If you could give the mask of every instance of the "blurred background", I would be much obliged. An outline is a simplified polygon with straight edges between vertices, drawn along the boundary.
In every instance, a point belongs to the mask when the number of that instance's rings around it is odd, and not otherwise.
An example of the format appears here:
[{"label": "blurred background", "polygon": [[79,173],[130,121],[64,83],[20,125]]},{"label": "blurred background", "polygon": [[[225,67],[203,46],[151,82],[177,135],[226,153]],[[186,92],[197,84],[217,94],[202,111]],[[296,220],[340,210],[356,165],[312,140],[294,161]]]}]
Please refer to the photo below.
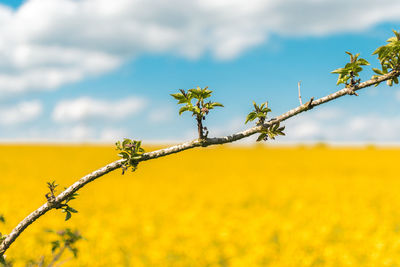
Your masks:
[{"label": "blurred background", "polygon": [[[162,143],[188,140],[196,136],[195,123],[189,114],[178,116],[178,107],[170,94],[182,89],[207,86],[214,91],[213,100],[225,104],[225,109],[218,109],[207,118],[206,124],[212,136],[220,136],[244,129],[244,121],[253,100],[259,103],[269,101],[274,117],[298,105],[297,83],[301,81],[302,95],[304,103],[311,97],[321,97],[341,88],[336,85],[337,75],[329,73],[349,61],[345,51],[359,54],[377,68],[378,60],[371,53],[393,35],[391,29],[398,29],[400,19],[400,2],[396,0],[355,0],[349,1],[317,0],[261,0],[239,1],[211,0],[191,1],[171,0],[167,1],[87,0],[0,0],[0,142],[90,142],[111,143],[124,137],[139,139],[149,143]],[[302,115],[286,123],[287,136],[273,143],[319,142],[355,144],[365,143],[392,144],[400,142],[400,117],[399,113],[400,91],[396,85],[392,88],[382,85],[364,90],[356,97],[346,97]],[[372,72],[367,65],[361,76],[362,80],[370,79]]]},{"label": "blurred background", "polygon": [[[209,86],[214,92],[211,100],[223,103],[225,107],[212,110],[205,122],[211,136],[227,135],[252,126],[243,124],[255,100],[258,104],[268,101],[274,117],[299,105],[297,84],[300,80],[303,104],[312,97],[319,98],[343,88],[336,85],[337,75],[329,73],[350,61],[345,52],[358,53],[371,63],[361,74],[362,81],[368,80],[379,63],[373,51],[393,35],[392,29],[400,30],[400,0],[192,0],[27,0],[0,0],[0,233],[9,233],[25,216],[46,202],[47,183],[56,180],[58,193],[81,177],[117,159],[114,142],[125,137],[143,141],[144,148],[149,151],[197,137],[195,120],[188,114],[178,115],[179,107],[170,95],[181,89]],[[17,266],[53,266],[52,259],[65,266],[371,266],[400,266],[400,207],[398,166],[400,137],[400,87],[382,85],[359,91],[360,96],[347,96],[299,115],[284,123],[286,136],[281,136],[263,146],[222,146],[196,149],[141,163],[137,171],[123,175],[118,169],[80,190],[78,198],[68,203],[78,212],[67,223],[61,210],[53,210],[32,224],[7,251],[7,258]],[[62,248],[51,248],[60,233],[75,233],[76,228],[84,236],[76,245],[76,255],[67,250],[57,257]],[[243,140],[240,144],[255,144],[254,137]]]}]

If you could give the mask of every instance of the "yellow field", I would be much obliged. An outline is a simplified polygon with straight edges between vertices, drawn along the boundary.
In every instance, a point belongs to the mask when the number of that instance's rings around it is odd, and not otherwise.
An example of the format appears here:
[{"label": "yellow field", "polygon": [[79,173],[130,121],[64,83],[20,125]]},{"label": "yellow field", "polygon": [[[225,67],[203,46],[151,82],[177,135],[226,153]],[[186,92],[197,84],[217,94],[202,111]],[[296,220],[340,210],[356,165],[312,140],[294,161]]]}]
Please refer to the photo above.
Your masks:
[{"label": "yellow field", "polygon": [[[78,228],[86,239],[79,242],[79,257],[66,262],[63,266],[400,266],[400,149],[354,149],[308,148],[238,148],[220,147],[193,150],[140,164],[136,172],[123,175],[118,170],[90,184],[81,190],[78,199],[71,202],[71,206],[80,211],[69,222],[64,222],[64,214],[57,210],[51,211],[26,230],[7,252],[8,258],[14,259],[15,266],[22,266],[30,259],[38,260],[42,255],[50,255],[50,241],[55,238],[43,229]],[[71,146],[0,146],[0,213],[6,217],[6,224],[0,224],[0,232],[7,233],[25,216],[45,202],[46,182],[55,180],[62,186],[68,186],[78,178],[116,159],[116,152],[113,147]],[[72,254],[66,253],[64,259],[70,258]]]}]

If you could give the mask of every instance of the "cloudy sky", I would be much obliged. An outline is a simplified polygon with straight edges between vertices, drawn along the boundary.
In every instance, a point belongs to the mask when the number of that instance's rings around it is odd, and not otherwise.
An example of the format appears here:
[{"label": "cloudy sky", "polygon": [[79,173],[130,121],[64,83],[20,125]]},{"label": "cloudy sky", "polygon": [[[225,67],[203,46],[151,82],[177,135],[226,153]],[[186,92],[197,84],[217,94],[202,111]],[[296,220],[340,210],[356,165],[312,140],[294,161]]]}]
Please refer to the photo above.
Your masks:
[{"label": "cloudy sky", "polygon": [[[336,75],[330,74],[332,70],[342,66],[349,60],[344,51],[359,53],[377,68],[378,60],[370,54],[392,35],[391,29],[400,30],[400,1],[395,0],[182,0],[0,0],[0,141],[25,142],[110,142],[127,137],[153,142],[184,141],[196,137],[195,123],[188,113],[178,117],[178,107],[169,95],[181,88],[188,89],[197,86],[209,86],[214,92],[213,100],[224,103],[225,108],[216,110],[209,115],[206,122],[212,136],[224,135],[246,128],[244,121],[253,101],[262,102],[268,100],[275,116],[298,105],[297,82],[302,81],[302,98],[321,97],[341,88],[336,86]],[[280,140],[287,142],[299,141],[400,143],[400,86],[389,87],[385,85],[361,91],[359,97],[345,97],[287,121],[287,136]],[[367,68],[361,76],[363,80],[369,79],[373,73]]]}]

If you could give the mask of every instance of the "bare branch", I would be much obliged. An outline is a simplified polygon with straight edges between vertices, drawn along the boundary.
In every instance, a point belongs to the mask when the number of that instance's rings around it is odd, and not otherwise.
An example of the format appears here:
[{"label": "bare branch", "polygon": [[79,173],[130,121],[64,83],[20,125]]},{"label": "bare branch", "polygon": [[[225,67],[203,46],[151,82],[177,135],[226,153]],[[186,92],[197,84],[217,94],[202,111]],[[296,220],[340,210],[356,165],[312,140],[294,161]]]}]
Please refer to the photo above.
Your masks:
[{"label": "bare branch", "polygon": [[55,254],[52,260],[47,266],[48,267],[53,267],[55,264],[60,258],[64,252],[67,247],[66,246],[65,244],[56,255]]},{"label": "bare branch", "polygon": [[[219,137],[199,139],[155,151],[144,153],[138,162],[154,159],[176,153],[193,148],[202,146],[203,147],[234,142],[260,132],[264,127],[268,127],[286,120],[298,114],[309,110],[314,107],[331,101],[335,99],[349,94],[349,90],[357,91],[362,89],[399,76],[400,70],[394,70],[386,74],[364,82],[352,87],[346,87],[336,92],[316,100],[312,98],[308,102],[297,107],[263,124],[248,129],[244,131],[223,137]],[[22,220],[3,241],[0,245],[0,256],[4,255],[5,252],[10,246],[25,229],[36,220],[50,210],[56,207],[74,193],[87,184],[108,173],[121,167],[125,159],[121,159],[111,163],[83,177],[62,192],[51,202],[46,203]]]},{"label": "bare branch", "polygon": [[302,104],[301,93],[301,81],[299,81],[298,84],[298,93],[299,101],[300,105],[304,105]]}]

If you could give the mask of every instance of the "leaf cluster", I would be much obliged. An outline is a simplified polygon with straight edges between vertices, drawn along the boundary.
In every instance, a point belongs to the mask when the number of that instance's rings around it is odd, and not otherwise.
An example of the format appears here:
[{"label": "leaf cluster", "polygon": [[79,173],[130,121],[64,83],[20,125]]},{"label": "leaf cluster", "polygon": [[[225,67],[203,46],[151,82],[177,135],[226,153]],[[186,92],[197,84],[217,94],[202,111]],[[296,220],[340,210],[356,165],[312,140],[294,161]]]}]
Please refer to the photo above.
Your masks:
[{"label": "leaf cluster", "polygon": [[262,104],[259,106],[253,101],[254,110],[252,111],[247,115],[245,123],[258,119],[257,125],[259,125],[264,124],[265,120],[267,117],[268,112],[271,112],[271,110],[272,109],[268,108],[268,102],[266,102]]},{"label": "leaf cluster", "polygon": [[[386,74],[393,70],[400,70],[400,32],[393,30],[395,35],[387,40],[388,44],[387,44],[376,49],[373,53],[373,55],[377,55],[382,67],[382,69],[373,68],[373,70],[377,75],[372,76],[372,78],[377,78],[382,75]],[[394,78],[387,80],[387,84],[392,87],[394,81],[395,85],[399,82],[397,77],[393,77]],[[375,84],[376,87],[379,84]]]},{"label": "leaf cluster", "polygon": [[285,136],[285,133],[283,132],[285,128],[285,126],[280,127],[280,126],[279,122],[268,127],[263,127],[263,128],[260,132],[260,134],[256,141],[258,142],[261,141],[265,141],[269,138],[274,140],[276,136],[281,135],[281,136]]},{"label": "leaf cluster", "polygon": [[118,156],[125,160],[123,164],[122,169],[123,170],[122,174],[124,174],[126,170],[130,167],[131,167],[133,172],[137,169],[138,161],[142,156],[142,155],[145,151],[141,146],[141,141],[132,140],[125,137],[124,141],[120,142],[120,141],[116,142],[116,149],[121,152],[119,152]]},{"label": "leaf cluster", "polygon": [[[268,102],[266,102],[260,105],[258,105],[253,101],[254,110],[252,111],[247,115],[245,123],[258,119],[257,123],[255,124],[259,125],[263,125],[264,124],[268,114],[271,110],[268,106]],[[262,140],[266,141],[269,138],[274,140],[277,135],[285,135],[283,132],[285,128],[283,125],[281,128],[279,122],[268,127],[263,126],[259,136],[258,135],[257,141],[262,141]]]},{"label": "leaf cluster", "polygon": [[77,230],[73,231],[71,229],[67,228],[64,230],[58,231],[48,230],[48,232],[53,233],[54,233],[58,236],[58,240],[55,240],[51,242],[52,247],[51,249],[53,254],[58,251],[62,253],[63,249],[67,249],[72,252],[73,256],[76,258],[78,254],[78,249],[76,246],[76,242],[83,239],[83,236]]},{"label": "leaf cluster", "polygon": [[[192,112],[192,116],[195,116],[204,120],[206,115],[208,114],[210,110],[214,109],[216,107],[223,107],[222,103],[207,101],[209,102],[205,102],[205,98],[206,99],[210,97],[213,91],[209,90],[208,87],[203,88],[197,87],[198,88],[189,89],[187,93],[184,89],[180,89],[180,93],[171,94],[171,96],[178,100],[178,104],[186,104],[179,109],[179,115],[186,111]],[[195,103],[192,103],[192,100],[195,100]]]},{"label": "leaf cluster", "polygon": [[363,71],[361,66],[368,65],[370,65],[368,61],[362,58],[358,58],[360,54],[358,52],[355,56],[351,53],[346,51],[345,53],[349,55],[350,57],[350,62],[346,64],[344,68],[339,68],[331,72],[332,73],[339,74],[338,80],[337,81],[337,85],[342,84],[354,86],[356,84],[360,82],[360,79],[354,81],[354,77],[359,77],[359,72]]},{"label": "leaf cluster", "polygon": [[79,195],[78,193],[74,193],[66,199],[64,203],[62,203],[60,208],[62,209],[62,212],[66,213],[65,221],[66,219],[66,221],[70,219],[72,215],[72,213],[77,213],[79,212],[67,204],[70,201],[77,198],[75,197]]},{"label": "leaf cluster", "polygon": [[59,185],[55,183],[55,181],[51,182],[47,182],[47,185],[50,191],[50,192],[45,195],[48,201],[48,202],[52,202],[56,199],[55,198],[56,187]]},{"label": "leaf cluster", "polygon": [[[76,199],[76,196],[80,195],[78,193],[73,193],[60,203],[56,205],[56,209],[62,209],[62,213],[66,213],[65,221],[69,220],[71,217],[73,212],[74,213],[78,213],[78,211],[70,206],[69,205],[68,203],[72,200]],[[54,202],[56,197],[55,196],[57,184],[56,184],[54,180],[53,182],[47,182],[48,187],[50,191],[50,192],[45,195],[47,200],[50,204]]]}]

